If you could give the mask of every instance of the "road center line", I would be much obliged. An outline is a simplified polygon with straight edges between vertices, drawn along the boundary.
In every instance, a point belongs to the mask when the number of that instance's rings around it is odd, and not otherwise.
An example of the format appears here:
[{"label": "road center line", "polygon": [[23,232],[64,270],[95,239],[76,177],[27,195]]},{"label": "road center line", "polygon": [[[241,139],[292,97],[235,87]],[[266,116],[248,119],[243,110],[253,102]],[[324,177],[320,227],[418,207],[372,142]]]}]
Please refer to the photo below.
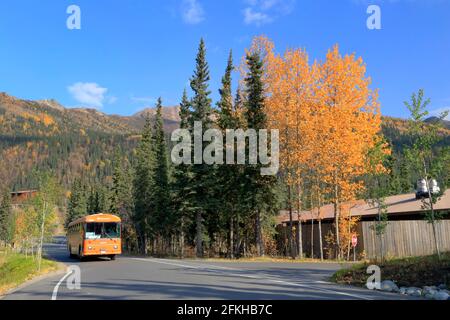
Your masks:
[{"label": "road center line", "polygon": [[330,289],[297,283],[290,282],[271,278],[266,275],[259,274],[257,275],[252,275],[237,273],[228,273],[224,270],[237,271],[242,271],[242,270],[233,268],[216,266],[212,265],[190,265],[171,262],[161,259],[130,258],[130,259],[147,262],[151,262],[181,267],[193,269],[217,272],[238,277],[242,277],[247,278],[264,280],[268,282],[285,284],[286,285],[294,286],[321,291],[325,293],[331,293],[350,297],[365,300],[372,300],[371,298],[361,295],[343,292]]},{"label": "road center line", "polygon": [[52,296],[52,300],[57,300],[57,296],[59,288],[62,283],[68,276],[72,274],[72,272],[74,271],[70,270],[62,277],[54,288],[53,291]]}]

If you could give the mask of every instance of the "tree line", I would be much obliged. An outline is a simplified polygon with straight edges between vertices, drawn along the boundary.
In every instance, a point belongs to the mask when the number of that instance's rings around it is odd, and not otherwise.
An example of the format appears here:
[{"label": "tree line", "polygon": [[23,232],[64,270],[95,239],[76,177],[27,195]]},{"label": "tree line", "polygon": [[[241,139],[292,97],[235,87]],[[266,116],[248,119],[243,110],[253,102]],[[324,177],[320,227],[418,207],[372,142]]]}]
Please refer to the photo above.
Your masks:
[{"label": "tree line", "polygon": [[[124,222],[124,236],[129,249],[141,253],[185,255],[186,248],[195,248],[195,255],[199,257],[213,253],[234,257],[256,253],[262,256],[265,252],[265,243],[274,231],[275,224],[273,218],[278,208],[278,182],[276,177],[260,176],[260,165],[241,164],[223,166],[203,164],[187,164],[173,165],[169,159],[169,144],[163,130],[163,120],[161,114],[162,102],[159,98],[156,108],[156,117],[153,122],[148,116],[140,140],[131,159],[117,152],[113,167],[112,183],[108,191],[87,186],[78,180],[73,185],[68,205],[68,222],[87,213],[108,212],[119,214]],[[199,46],[194,73],[190,81],[193,96],[189,98],[185,89],[180,104],[180,127],[194,135],[194,121],[201,121],[203,132],[213,127],[223,130],[235,128],[267,129],[267,119],[264,109],[263,63],[258,53],[249,54],[245,59],[250,71],[244,79],[245,88],[234,96],[232,92],[232,73],[234,69],[231,52],[227,64],[220,91],[221,99],[213,109],[209,84],[210,78],[204,40]]]},{"label": "tree line", "polygon": [[[425,120],[423,115],[419,120],[411,108],[412,118],[408,132],[412,140],[399,151],[394,149],[382,134],[380,110],[376,91],[371,89],[363,60],[352,55],[341,56],[337,46],[329,51],[324,62],[309,63],[307,53],[300,49],[289,49],[282,55],[276,54],[273,43],[265,37],[257,37],[253,42],[238,69],[234,66],[231,51],[221,83],[220,99],[213,109],[209,88],[210,77],[204,41],[200,41],[195,70],[190,82],[192,98],[184,91],[180,104],[180,127],[193,133],[194,121],[202,121],[204,131],[210,128],[218,128],[224,132],[228,129],[261,129],[274,128],[279,130],[281,170],[277,177],[260,176],[259,165],[227,165],[187,164],[173,165],[168,159],[169,144],[163,133],[161,116],[162,100],[158,101],[156,119],[153,125],[148,118],[132,160],[116,155],[109,205],[101,209],[120,214],[124,219],[127,242],[130,249],[145,254],[185,256],[185,248],[191,248],[196,256],[219,255],[231,257],[284,253],[294,258],[304,256],[301,229],[294,230],[294,211],[299,216],[304,209],[316,212],[319,225],[320,248],[315,249],[322,260],[326,249],[328,257],[344,258],[349,256],[352,236],[355,232],[357,218],[350,216],[350,202],[364,197],[379,209],[377,232],[381,235],[388,222],[385,207],[385,197],[400,191],[408,192],[414,187],[411,181],[415,166],[410,155],[418,138],[426,133],[414,133],[411,128]],[[275,240],[275,217],[281,208],[289,210],[288,241],[285,251]],[[335,215],[334,230],[326,235],[321,233],[321,206],[333,202]],[[444,171],[448,170],[436,156],[445,155],[444,150],[435,150],[431,144],[429,148],[435,159],[430,165],[441,167],[443,172],[434,172],[444,190],[446,184]],[[241,78],[236,94],[232,90],[232,75],[235,68],[241,72]],[[96,212],[83,204],[81,212]],[[69,218],[77,206],[69,204]],[[423,125],[424,131],[434,126]],[[312,247],[309,256],[316,256]],[[75,191],[71,201],[77,198]]]},{"label": "tree line", "polygon": [[[211,128],[219,129],[224,133],[229,129],[278,129],[280,138],[280,170],[277,176],[261,176],[261,164],[250,164],[247,157],[245,164],[222,165],[194,164],[173,164],[170,158],[172,143],[163,131],[162,100],[157,101],[155,119],[147,118],[138,143],[129,151],[117,147],[110,162],[110,178],[90,179],[80,176],[73,181],[66,205],[66,225],[80,216],[104,212],[116,214],[122,218],[124,245],[129,252],[166,256],[222,256],[232,258],[254,255],[287,255],[293,257],[348,258],[357,219],[349,214],[352,201],[364,198],[378,208],[377,234],[382,234],[388,223],[385,202],[387,196],[411,191],[417,178],[425,177],[438,179],[443,192],[449,180],[449,151],[438,123],[424,124],[427,102],[421,89],[407,106],[411,113],[405,142],[399,147],[393,147],[392,142],[383,135],[377,91],[370,88],[371,82],[362,59],[351,55],[342,56],[337,45],[329,51],[324,61],[310,63],[306,50],[290,49],[282,54],[276,53],[273,42],[264,37],[257,37],[238,66],[234,65],[232,51],[229,56],[219,91],[220,99],[214,106],[209,88],[210,77],[204,40],[200,40],[194,72],[190,80],[190,91],[184,89],[179,108],[180,128],[187,129],[194,141],[194,122],[202,121],[202,133]],[[294,226],[294,218],[302,219],[301,212],[310,209],[319,225],[319,235],[320,247],[305,251],[300,228]],[[321,206],[333,203],[335,218],[334,229],[328,234],[321,234]],[[287,227],[287,243],[278,242],[276,217],[280,209],[287,209],[290,221]],[[442,194],[430,196],[430,201],[423,200],[432,224],[440,218],[432,207]],[[1,234],[8,234],[4,218],[11,215],[1,213]],[[233,71],[240,72],[237,90],[233,91]],[[9,212],[8,201],[4,199],[0,204],[0,212]]]}]

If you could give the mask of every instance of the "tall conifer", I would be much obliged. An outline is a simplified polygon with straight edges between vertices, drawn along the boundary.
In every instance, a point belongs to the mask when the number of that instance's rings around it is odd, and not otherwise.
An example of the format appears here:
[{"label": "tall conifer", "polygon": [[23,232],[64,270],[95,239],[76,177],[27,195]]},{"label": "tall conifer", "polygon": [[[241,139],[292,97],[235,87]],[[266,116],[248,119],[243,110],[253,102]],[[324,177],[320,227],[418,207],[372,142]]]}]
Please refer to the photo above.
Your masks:
[{"label": "tall conifer", "polygon": [[[265,214],[268,214],[276,201],[276,194],[275,189],[276,181],[276,177],[272,176],[265,176],[261,175],[261,164],[246,164],[245,169],[245,192],[248,208],[254,213],[255,221],[255,237],[257,253],[260,257],[265,254],[262,230],[263,219]],[[244,115],[246,123],[248,129],[254,129],[258,132],[261,129],[267,129],[267,118],[264,108],[264,87],[262,79],[263,71],[263,63],[258,52],[247,55],[248,74],[245,80],[245,91],[246,100],[244,104]]]},{"label": "tall conifer", "polygon": [[[208,64],[206,60],[206,50],[204,41],[201,39],[196,60],[196,68],[191,79],[191,88],[194,94],[191,102],[192,110],[190,127],[192,134],[194,143],[198,138],[202,138],[205,131],[211,127],[211,114],[212,110],[211,105],[210,92],[208,88],[208,83],[210,79]],[[191,167],[192,176],[191,185],[193,196],[193,201],[192,205],[195,209],[196,239],[196,253],[197,257],[203,257],[204,216],[208,213],[211,206],[211,197],[208,196],[214,183],[213,168],[203,162],[195,164]],[[194,136],[194,122],[201,122],[202,128],[201,137]],[[205,145],[201,148],[202,156]]]},{"label": "tall conifer", "polygon": [[154,162],[154,151],[152,143],[152,127],[150,115],[147,115],[143,131],[141,140],[136,150],[136,162],[134,172],[133,190],[134,196],[134,219],[138,240],[140,252],[144,254],[147,253],[147,241],[152,232],[151,227],[151,220],[153,212],[153,190],[154,182],[153,178]]}]

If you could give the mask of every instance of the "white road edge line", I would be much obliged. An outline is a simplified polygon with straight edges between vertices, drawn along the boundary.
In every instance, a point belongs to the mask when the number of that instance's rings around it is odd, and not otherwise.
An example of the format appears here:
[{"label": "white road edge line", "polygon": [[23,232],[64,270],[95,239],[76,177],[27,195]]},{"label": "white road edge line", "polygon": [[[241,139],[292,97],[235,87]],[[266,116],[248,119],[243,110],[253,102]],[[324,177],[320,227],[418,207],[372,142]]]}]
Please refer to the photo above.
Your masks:
[{"label": "white road edge line", "polygon": [[59,288],[62,283],[68,276],[72,274],[72,272],[74,271],[70,270],[62,277],[54,288],[53,291],[52,296],[52,300],[57,300],[57,296]]},{"label": "white road edge line", "polygon": [[[356,294],[349,293],[323,288],[305,285],[302,284],[289,282],[282,280],[268,278],[266,274],[266,279],[256,275],[250,275],[231,273],[232,276],[248,278],[265,280],[269,282],[281,283],[293,286],[304,287],[304,288],[313,289],[324,292],[329,293],[351,297],[364,300],[374,300],[368,297]],[[206,270],[210,269],[215,269],[220,272],[220,271],[225,269],[230,270],[235,270],[239,271],[239,269],[209,265],[198,265],[196,266],[192,265],[180,264],[171,262],[167,262],[167,260],[159,259],[130,258],[130,259],[147,262],[152,262],[169,265],[182,267],[194,269],[202,269]]]}]

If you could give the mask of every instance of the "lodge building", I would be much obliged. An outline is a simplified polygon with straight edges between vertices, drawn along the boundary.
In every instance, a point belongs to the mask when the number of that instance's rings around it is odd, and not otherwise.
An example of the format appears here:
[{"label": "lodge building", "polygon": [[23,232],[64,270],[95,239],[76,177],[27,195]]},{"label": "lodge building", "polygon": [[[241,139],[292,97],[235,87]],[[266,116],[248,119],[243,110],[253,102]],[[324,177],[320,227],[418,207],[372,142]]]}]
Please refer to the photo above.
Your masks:
[{"label": "lodge building", "polygon": [[[425,218],[425,211],[421,200],[416,200],[415,193],[386,197],[388,224],[382,236],[377,235],[374,229],[378,216],[378,208],[363,200],[344,204],[348,209],[348,214],[352,217],[358,217],[356,231],[357,239],[356,254],[358,258],[375,258],[381,255],[381,243],[384,243],[384,256],[391,257],[401,257],[434,254],[435,248],[432,225]],[[293,226],[295,230],[294,238],[298,249],[299,230],[298,226],[301,225],[302,244],[303,252],[307,257],[320,257],[319,226],[319,218],[321,223],[323,247],[326,247],[326,236],[335,230],[334,224],[335,220],[333,203],[320,207],[320,218],[317,209],[310,211],[301,211],[299,215],[293,210]],[[436,224],[437,237],[441,252],[450,251],[450,189],[447,189],[441,198],[434,206],[435,211],[444,218]],[[288,255],[287,231],[289,226],[289,212],[283,209],[278,216],[278,249]],[[324,250],[325,257],[330,254],[330,250]]]}]

